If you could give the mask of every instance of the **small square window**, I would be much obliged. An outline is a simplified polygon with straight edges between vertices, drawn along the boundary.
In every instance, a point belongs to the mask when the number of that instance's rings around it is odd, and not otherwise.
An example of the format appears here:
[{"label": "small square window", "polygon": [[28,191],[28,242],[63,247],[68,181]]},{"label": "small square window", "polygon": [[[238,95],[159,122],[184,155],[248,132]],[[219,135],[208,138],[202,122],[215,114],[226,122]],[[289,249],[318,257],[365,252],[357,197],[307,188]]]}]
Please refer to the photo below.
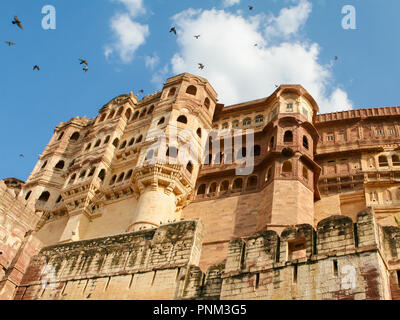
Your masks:
[{"label": "small square window", "polygon": [[378,129],[377,131],[376,129],[376,133],[378,136],[382,136],[383,134],[383,130],[382,129]]},{"label": "small square window", "polygon": [[334,135],[331,134],[327,136],[327,141],[334,141]]},{"label": "small square window", "polygon": [[388,133],[389,131],[389,135],[394,135],[394,129],[389,129]]},{"label": "small square window", "polygon": [[289,112],[293,112],[293,103],[288,103],[286,107],[286,111]]}]

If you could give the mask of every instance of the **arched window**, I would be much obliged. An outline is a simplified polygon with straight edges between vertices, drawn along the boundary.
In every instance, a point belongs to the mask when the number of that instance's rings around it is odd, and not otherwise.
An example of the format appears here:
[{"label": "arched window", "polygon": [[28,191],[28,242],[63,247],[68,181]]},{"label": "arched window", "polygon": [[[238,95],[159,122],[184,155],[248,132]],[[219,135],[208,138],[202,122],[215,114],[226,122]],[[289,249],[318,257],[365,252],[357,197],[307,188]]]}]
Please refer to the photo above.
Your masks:
[{"label": "arched window", "polygon": [[210,101],[208,97],[206,97],[204,101],[204,105],[208,110],[210,107]]},{"label": "arched window", "polygon": [[176,87],[172,88],[169,90],[168,97],[170,97],[174,96],[176,92],[176,88],[174,88]]},{"label": "arched window", "polygon": [[110,136],[107,136],[104,141],[104,144],[107,144],[110,140]]},{"label": "arched window", "polygon": [[282,172],[287,173],[291,173],[292,171],[292,165],[291,161],[285,161],[282,166]]},{"label": "arched window", "polygon": [[62,160],[61,160],[56,164],[55,168],[58,169],[63,169],[65,165],[65,162]]},{"label": "arched window", "polygon": [[288,143],[293,142],[293,135],[292,131],[289,130],[285,132],[284,137],[284,143]]},{"label": "arched window", "polygon": [[208,192],[209,193],[215,193],[217,188],[217,184],[218,183],[214,182],[210,185]]},{"label": "arched window", "polygon": [[99,172],[98,177],[102,182],[103,182],[105,178],[105,169],[103,169]]},{"label": "arched window", "polygon": [[146,114],[147,110],[148,109],[144,108],[141,113],[140,116],[140,118],[144,117]]},{"label": "arched window", "polygon": [[133,172],[132,168],[131,170],[129,170],[125,178],[125,180],[126,180],[130,179],[133,173]]},{"label": "arched window", "polygon": [[246,188],[247,190],[256,188],[258,184],[258,177],[256,176],[250,176],[247,181],[247,185]]},{"label": "arched window", "polygon": [[152,113],[153,113],[155,107],[153,104],[149,109],[147,113],[148,115]]},{"label": "arched window", "polygon": [[307,149],[309,149],[309,145],[308,140],[306,136],[303,136],[303,147]]},{"label": "arched window", "polygon": [[252,150],[252,156],[260,156],[261,153],[261,149],[260,145],[255,145]]},{"label": "arched window", "polygon": [[163,116],[159,121],[157,125],[159,126],[160,125],[164,124],[165,120],[165,119]]},{"label": "arched window", "polygon": [[269,150],[273,149],[274,147],[275,142],[274,141],[274,136],[272,136],[270,140],[269,146]]},{"label": "arched window", "polygon": [[32,192],[33,191],[30,191],[26,194],[25,199],[26,200],[28,200]]},{"label": "arched window", "polygon": [[186,170],[190,173],[194,172],[193,171],[193,165],[191,161],[189,161],[186,167]]},{"label": "arched window", "polygon": [[229,187],[229,182],[230,181],[227,180],[223,181],[220,185],[220,192],[227,191],[228,191]]},{"label": "arched window", "polygon": [[64,135],[64,132],[61,132],[57,140],[59,140],[57,141],[61,140]]},{"label": "arched window", "polygon": [[132,114],[132,110],[128,108],[125,113],[125,117],[128,121],[130,119]]},{"label": "arched window", "polygon": [[197,88],[195,86],[191,85],[187,88],[186,93],[192,95],[194,95],[194,97],[197,93]]},{"label": "arched window", "polygon": [[42,169],[44,169],[45,168],[47,164],[47,159],[43,164],[41,168]]},{"label": "arched window", "polygon": [[187,120],[186,116],[182,115],[177,118],[177,122],[184,123],[182,124],[187,124]]},{"label": "arched window", "polygon": [[238,120],[234,120],[232,123],[232,128],[238,128],[239,126],[239,121]]},{"label": "arched window", "polygon": [[99,122],[103,122],[105,120],[106,116],[106,115],[107,114],[103,113],[100,118]]},{"label": "arched window", "polygon": [[118,148],[119,143],[119,139],[117,137],[115,140],[114,138],[113,145],[115,148]]},{"label": "arched window", "polygon": [[91,143],[89,143],[86,148],[85,151],[86,151],[90,150],[91,146]]},{"label": "arched window", "polygon": [[86,174],[86,170],[83,170],[80,175],[79,177],[80,179],[84,178]]},{"label": "arched window", "polygon": [[88,177],[89,177],[93,176],[96,169],[96,167],[95,167],[91,169],[88,175]]},{"label": "arched window", "polygon": [[135,142],[136,144],[142,142],[143,137],[141,134],[136,140]]},{"label": "arched window", "polygon": [[108,119],[112,119],[114,117],[115,111],[114,110],[109,114]]},{"label": "arched window", "polygon": [[117,183],[121,182],[123,179],[125,175],[125,173],[121,173],[117,181]]},{"label": "arched window", "polygon": [[126,147],[127,141],[126,140],[122,142],[119,149],[122,149]]},{"label": "arched window", "polygon": [[75,132],[71,135],[70,140],[71,141],[77,141],[79,139],[80,135],[78,132]]},{"label": "arched window", "polygon": [[255,119],[255,123],[263,123],[264,121],[264,116],[262,115],[257,115]]},{"label": "arched window", "polygon": [[251,125],[251,118],[247,117],[249,118],[245,118],[243,121],[243,126],[247,126]]},{"label": "arched window", "polygon": [[62,200],[62,196],[60,195],[57,200],[56,203],[60,203]]},{"label": "arched window", "polygon": [[303,165],[303,170],[302,168],[303,174],[303,178],[307,180],[308,180],[308,171],[307,167]]},{"label": "arched window", "polygon": [[139,111],[136,111],[133,116],[132,119],[132,120],[136,120],[139,116]]},{"label": "arched window", "polygon": [[109,184],[109,185],[113,185],[115,182],[117,177],[118,176],[114,175],[111,180]]},{"label": "arched window", "polygon": [[234,180],[232,188],[233,190],[238,191],[240,190],[241,191],[243,187],[243,180],[240,178],[238,178]]},{"label": "arched window", "polygon": [[272,167],[269,167],[267,170],[266,174],[265,179],[266,182],[270,181],[272,177]]},{"label": "arched window", "polygon": [[135,138],[134,137],[129,141],[128,146],[132,146],[134,144]]},{"label": "arched window", "polygon": [[200,185],[197,191],[197,195],[204,195],[205,193],[206,188],[206,184],[201,184],[203,185]]},{"label": "arched window", "polygon": [[178,149],[175,147],[169,147],[166,154],[167,157],[176,158],[177,158],[178,154]]},{"label": "arched window", "polygon": [[95,145],[95,148],[100,146],[101,142],[101,141],[102,140],[98,139]]},{"label": "arched window", "polygon": [[379,167],[383,167],[388,166],[388,161],[386,156],[381,155],[381,157],[380,155],[378,159],[379,163]]},{"label": "arched window", "polygon": [[400,166],[400,160],[398,155],[394,155],[393,154],[392,159],[393,166]]},{"label": "arched window", "polygon": [[118,111],[117,116],[120,116],[121,115],[123,111],[123,107],[120,107]]},{"label": "arched window", "polygon": [[69,181],[69,184],[71,184],[75,181],[76,177],[76,176],[75,172],[71,177]]},{"label": "arched window", "polygon": [[46,202],[48,201],[50,197],[50,193],[46,191],[42,193],[38,200],[41,201]]},{"label": "arched window", "polygon": [[202,132],[201,128],[198,128],[196,132],[196,134],[199,135],[197,136],[201,138],[202,136]]}]

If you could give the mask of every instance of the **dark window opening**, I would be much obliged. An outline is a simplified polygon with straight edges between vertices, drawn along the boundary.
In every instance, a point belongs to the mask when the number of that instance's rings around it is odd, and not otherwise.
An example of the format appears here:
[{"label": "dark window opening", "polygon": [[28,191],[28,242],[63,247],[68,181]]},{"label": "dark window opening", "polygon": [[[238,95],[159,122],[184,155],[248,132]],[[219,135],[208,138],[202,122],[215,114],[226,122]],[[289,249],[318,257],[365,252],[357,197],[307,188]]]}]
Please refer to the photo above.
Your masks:
[{"label": "dark window opening", "polygon": [[338,264],[337,260],[333,260],[333,268],[334,276],[337,277],[338,275]]},{"label": "dark window opening", "polygon": [[293,135],[292,131],[286,131],[284,135],[284,143],[288,143],[293,142]]},{"label": "dark window opening", "polygon": [[184,123],[182,124],[187,124],[187,118],[184,116],[182,115],[177,118],[177,122]]},{"label": "dark window opening", "polygon": [[308,140],[306,136],[304,136],[303,139],[303,146],[304,148],[309,149],[309,147]]},{"label": "dark window opening", "polygon": [[207,185],[203,184],[201,185],[200,185],[199,189],[198,187],[197,195],[203,195],[205,194],[206,186]]},{"label": "dark window opening", "polygon": [[197,93],[197,88],[195,86],[191,85],[187,88],[186,93],[192,95],[194,95],[194,97]]},{"label": "dark window opening", "polygon": [[56,164],[55,168],[58,169],[63,169],[65,165],[65,162],[62,160],[61,160]]},{"label": "dark window opening", "polygon": [[41,201],[46,202],[48,201],[50,197],[50,193],[46,191],[42,193],[38,200]]},{"label": "dark window opening", "polygon": [[26,200],[28,200],[32,192],[33,191],[30,191],[26,194],[25,199]]},{"label": "dark window opening", "polygon": [[70,140],[72,141],[76,141],[78,140],[80,136],[78,132],[75,132],[71,135]]}]

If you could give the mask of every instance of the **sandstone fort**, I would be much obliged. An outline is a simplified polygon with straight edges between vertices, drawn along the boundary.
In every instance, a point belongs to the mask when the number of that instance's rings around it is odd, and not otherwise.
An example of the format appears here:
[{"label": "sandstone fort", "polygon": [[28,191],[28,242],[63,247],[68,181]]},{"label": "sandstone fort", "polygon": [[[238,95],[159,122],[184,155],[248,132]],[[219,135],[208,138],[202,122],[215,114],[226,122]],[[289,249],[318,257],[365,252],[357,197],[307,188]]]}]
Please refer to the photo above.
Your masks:
[{"label": "sandstone fort", "polygon": [[168,79],[161,90],[140,100],[131,93],[118,96],[103,106],[96,118],[77,117],[59,124],[26,182],[11,177],[0,182],[0,299],[58,299],[177,299],[400,299],[400,107],[384,107],[320,114],[317,102],[301,85],[282,85],[268,97],[228,106],[218,103],[217,93],[206,79],[187,73]]}]

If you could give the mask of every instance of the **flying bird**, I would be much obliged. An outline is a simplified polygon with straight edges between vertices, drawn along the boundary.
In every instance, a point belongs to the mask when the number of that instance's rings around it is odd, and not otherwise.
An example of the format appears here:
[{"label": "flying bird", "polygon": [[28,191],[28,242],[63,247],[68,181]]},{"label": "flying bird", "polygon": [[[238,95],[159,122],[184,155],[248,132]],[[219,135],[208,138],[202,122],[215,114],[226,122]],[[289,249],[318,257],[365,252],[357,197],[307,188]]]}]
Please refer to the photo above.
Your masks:
[{"label": "flying bird", "polygon": [[36,64],[33,68],[33,70],[37,70],[40,71],[40,67],[37,65]]},{"label": "flying bird", "polygon": [[200,37],[200,35],[195,35],[194,38],[199,39]]},{"label": "flying bird", "polygon": [[8,41],[5,41],[6,44],[10,46],[13,45],[17,44],[16,43]]},{"label": "flying bird", "polygon": [[174,28],[173,26],[170,30],[170,34],[172,31],[176,36],[177,32],[175,26]]},{"label": "flying bird", "polygon": [[335,60],[338,60],[338,56],[335,56]]},{"label": "flying bird", "polygon": [[257,45],[259,44],[254,44],[255,47],[259,46]]},{"label": "flying bird", "polygon": [[86,66],[84,66],[83,71],[88,72],[88,67]]},{"label": "flying bird", "polygon": [[199,67],[199,69],[203,70],[205,66],[201,63],[198,63]]},{"label": "flying bird", "polygon": [[24,157],[24,154],[21,154],[18,156],[23,157]]},{"label": "flying bird", "polygon": [[253,6],[251,6],[249,5],[248,7],[250,11],[253,10]]},{"label": "flying bird", "polygon": [[80,62],[81,65],[84,64],[87,66],[88,66],[88,62],[87,61],[83,59],[78,59],[82,62]]},{"label": "flying bird", "polygon": [[22,24],[20,20],[19,20],[17,16],[14,16],[14,21],[13,19],[12,24],[16,24],[19,28],[23,30]]}]

